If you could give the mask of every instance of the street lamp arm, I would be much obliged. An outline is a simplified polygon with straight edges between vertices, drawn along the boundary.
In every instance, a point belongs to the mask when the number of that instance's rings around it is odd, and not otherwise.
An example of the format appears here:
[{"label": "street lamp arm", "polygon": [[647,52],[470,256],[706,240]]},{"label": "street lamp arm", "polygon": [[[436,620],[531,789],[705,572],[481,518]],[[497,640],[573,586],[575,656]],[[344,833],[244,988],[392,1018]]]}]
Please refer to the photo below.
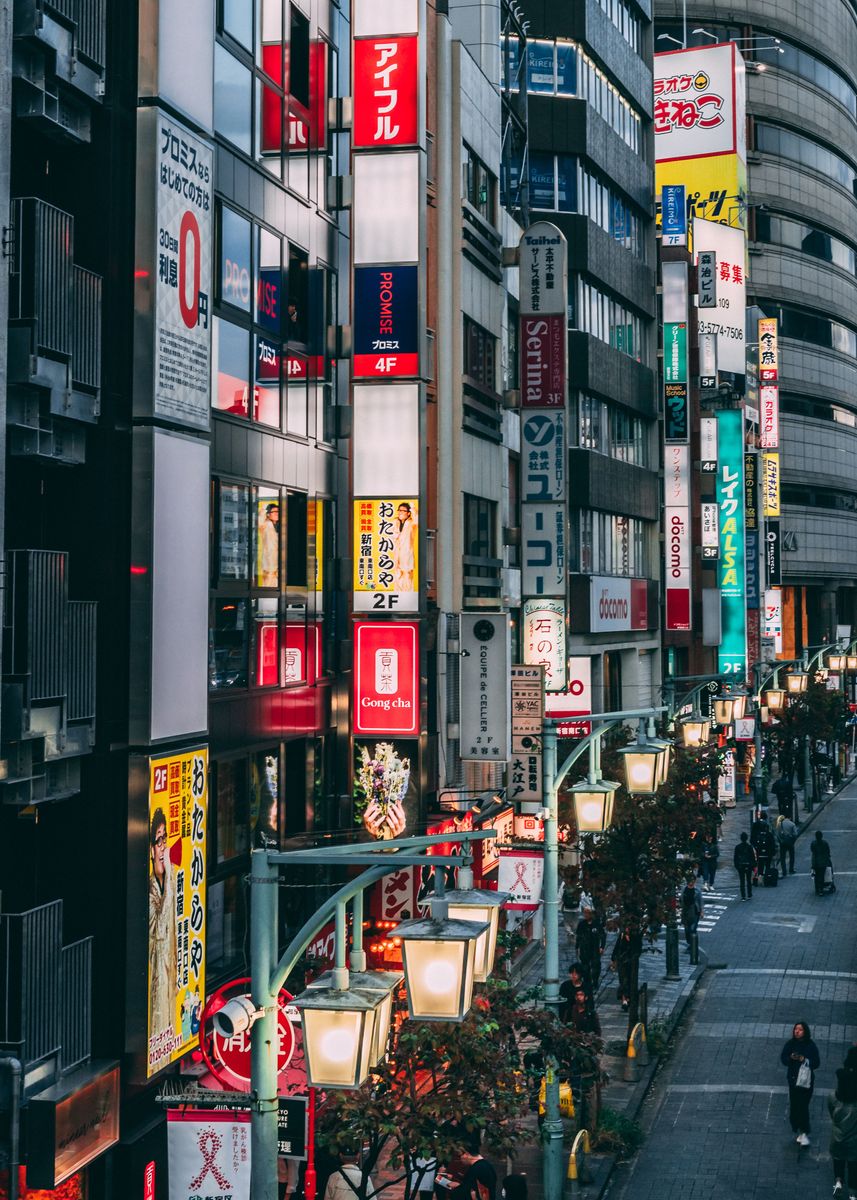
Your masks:
[{"label": "street lamp arm", "polygon": [[665,705],[660,707],[641,710],[634,710],[608,714],[594,714],[589,720],[604,720],[597,726],[577,744],[557,770],[553,783],[553,788],[557,790],[574,764],[591,745],[596,743],[600,738],[612,728],[626,721],[655,716],[667,711]]}]

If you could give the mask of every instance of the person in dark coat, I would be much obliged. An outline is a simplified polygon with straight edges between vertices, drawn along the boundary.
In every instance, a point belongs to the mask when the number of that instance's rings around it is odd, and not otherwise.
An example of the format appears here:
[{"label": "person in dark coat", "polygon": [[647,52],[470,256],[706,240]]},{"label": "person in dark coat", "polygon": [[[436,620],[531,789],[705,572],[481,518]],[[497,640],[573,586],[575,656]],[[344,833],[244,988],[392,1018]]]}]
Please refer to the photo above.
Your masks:
[{"label": "person in dark coat", "polygon": [[786,877],[788,864],[788,873],[795,874],[795,847],[798,834],[798,828],[789,816],[780,817],[776,832],[779,849],[780,866],[782,877]]},{"label": "person in dark coat", "polygon": [[754,822],[751,832],[750,840],[757,857],[757,872],[753,880],[757,883],[764,878],[765,872],[776,854],[776,842],[767,818],[767,810],[761,810],[760,818]]},{"label": "person in dark coat", "polygon": [[576,955],[582,969],[583,977],[590,995],[595,996],[601,972],[601,959],[606,943],[606,933],[602,923],[591,906],[584,905],[581,919],[578,924],[576,932]]},{"label": "person in dark coat", "polygon": [[610,969],[618,972],[618,988],[617,997],[621,1004],[623,1011],[628,1011],[630,1004],[630,996],[633,978],[634,961],[638,961],[642,951],[642,936],[638,933],[634,933],[630,926],[625,926],[617,938],[611,957]]},{"label": "person in dark coat", "polygon": [[585,977],[580,963],[576,961],[570,964],[567,980],[562,983],[559,990],[561,1001],[559,1014],[562,1021],[568,1023],[570,1016],[570,1009],[574,1002],[576,992],[581,988],[586,992],[589,999],[594,999],[589,991]]},{"label": "person in dark coat", "polygon": [[[796,1135],[796,1143],[802,1146],[808,1146],[810,1129],[809,1107],[814,1088],[814,1075],[820,1064],[820,1056],[817,1048],[811,1037],[810,1029],[806,1022],[799,1022],[794,1025],[792,1038],[784,1045],[781,1054],[781,1063],[787,1067],[787,1080],[789,1091],[789,1117],[792,1130]],[[807,1061],[810,1069],[810,1087],[797,1087],[799,1072],[803,1061]]]},{"label": "person in dark coat", "polygon": [[849,1191],[849,1200],[857,1198],[857,1049],[851,1048],[844,1065],[836,1071],[837,1085],[835,1092],[827,1101],[832,1124],[830,1148],[835,1180],[833,1193],[834,1197],[843,1197],[846,1175]]},{"label": "person in dark coat", "polygon": [[752,878],[756,863],[756,853],[749,841],[747,833],[743,831],[733,853],[733,863],[738,874],[742,900],[752,900]]},{"label": "person in dark coat", "polygon": [[786,775],[780,775],[772,786],[772,791],[777,799],[778,810],[779,814],[787,817],[792,818],[793,814],[794,800],[794,789],[790,780]]},{"label": "person in dark coat", "polygon": [[826,870],[832,867],[832,863],[830,846],[823,837],[822,831],[818,830],[811,845],[811,861],[816,895],[823,895]]},{"label": "person in dark coat", "polygon": [[706,834],[703,840],[701,851],[700,873],[703,881],[703,890],[713,892],[719,856],[719,849],[715,834]]},{"label": "person in dark coat", "polygon": [[580,1033],[601,1035],[601,1028],[599,1019],[594,1005],[584,989],[580,986],[575,993],[568,1011],[567,1023]]}]

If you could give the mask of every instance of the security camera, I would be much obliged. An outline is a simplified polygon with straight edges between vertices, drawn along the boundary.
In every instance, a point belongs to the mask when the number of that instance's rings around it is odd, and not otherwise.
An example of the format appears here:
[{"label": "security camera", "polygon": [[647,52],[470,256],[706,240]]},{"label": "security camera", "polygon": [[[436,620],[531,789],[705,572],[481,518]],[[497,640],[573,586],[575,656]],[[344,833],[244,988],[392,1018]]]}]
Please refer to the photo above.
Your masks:
[{"label": "security camera", "polygon": [[221,1009],[216,1012],[213,1017],[213,1022],[216,1032],[222,1037],[226,1039],[232,1038],[250,1029],[255,1020],[262,1015],[262,1010],[257,1010],[249,996],[243,995],[232,999]]}]

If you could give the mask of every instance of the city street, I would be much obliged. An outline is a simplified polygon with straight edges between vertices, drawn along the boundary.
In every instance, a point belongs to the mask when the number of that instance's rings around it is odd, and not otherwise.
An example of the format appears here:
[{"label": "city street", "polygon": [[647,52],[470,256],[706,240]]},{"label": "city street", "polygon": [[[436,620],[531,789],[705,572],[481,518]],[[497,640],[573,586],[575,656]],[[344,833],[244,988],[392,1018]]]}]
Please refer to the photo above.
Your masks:
[{"label": "city street", "polygon": [[[854,952],[854,905],[857,894],[857,783],[852,783],[820,813],[797,842],[796,873],[772,889],[756,888],[752,902],[742,904],[731,860],[734,845],[749,819],[746,801],[726,817],[721,854],[724,867],[717,875],[717,894],[732,897],[711,929],[701,931],[700,945],[710,965],[684,1018],[671,1053],[641,1114],[647,1140],[635,1161],[615,1174],[608,1193],[612,1200],[685,1200],[711,1196],[813,1200],[831,1195],[833,1179],[828,1149],[829,1125],[826,1104],[848,1045],[857,1040],[857,965]],[[779,1054],[796,1021],[807,1021],[822,1058],[811,1108],[812,1144],[807,1150],[796,1147],[788,1122],[788,1093]],[[837,886],[837,894],[816,898],[809,872],[809,844],[817,828],[822,830],[831,847]]]}]

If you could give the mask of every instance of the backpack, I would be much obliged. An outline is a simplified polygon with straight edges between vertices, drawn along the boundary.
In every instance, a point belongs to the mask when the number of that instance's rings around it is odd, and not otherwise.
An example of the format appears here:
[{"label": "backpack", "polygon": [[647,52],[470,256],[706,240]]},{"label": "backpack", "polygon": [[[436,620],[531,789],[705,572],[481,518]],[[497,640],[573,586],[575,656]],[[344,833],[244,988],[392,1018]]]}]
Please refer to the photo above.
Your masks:
[{"label": "backpack", "polygon": [[695,888],[685,887],[682,893],[681,902],[682,915],[689,917],[695,914],[699,907],[699,894]]}]

